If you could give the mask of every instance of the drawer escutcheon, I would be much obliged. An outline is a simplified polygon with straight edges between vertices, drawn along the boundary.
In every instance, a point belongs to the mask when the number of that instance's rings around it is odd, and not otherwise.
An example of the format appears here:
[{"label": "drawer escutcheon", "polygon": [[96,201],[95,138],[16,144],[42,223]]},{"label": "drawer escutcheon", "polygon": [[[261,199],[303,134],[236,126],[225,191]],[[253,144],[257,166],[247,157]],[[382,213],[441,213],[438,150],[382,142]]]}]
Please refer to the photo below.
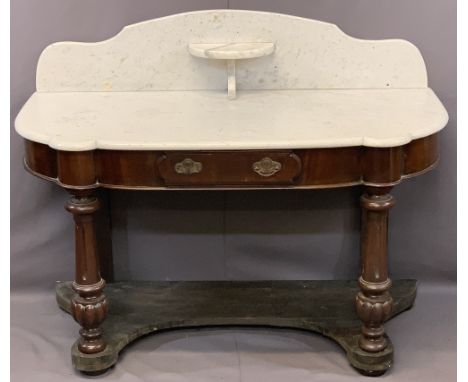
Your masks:
[{"label": "drawer escutcheon", "polygon": [[198,162],[194,161],[190,158],[186,158],[180,162],[176,163],[174,167],[176,173],[188,175],[200,173],[203,167],[201,162]]},{"label": "drawer escutcheon", "polygon": [[275,161],[268,157],[266,157],[257,162],[253,163],[252,167],[253,171],[254,171],[261,176],[266,177],[272,176],[273,175],[282,169],[282,164],[276,161]]}]

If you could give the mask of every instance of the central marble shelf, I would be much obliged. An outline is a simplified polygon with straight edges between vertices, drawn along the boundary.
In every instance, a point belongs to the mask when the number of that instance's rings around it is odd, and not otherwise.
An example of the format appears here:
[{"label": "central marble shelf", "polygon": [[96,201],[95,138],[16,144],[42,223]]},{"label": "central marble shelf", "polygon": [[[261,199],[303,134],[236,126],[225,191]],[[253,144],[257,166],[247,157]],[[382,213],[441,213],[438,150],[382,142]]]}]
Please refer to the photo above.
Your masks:
[{"label": "central marble shelf", "polygon": [[448,120],[447,112],[430,88],[415,89],[288,90],[241,90],[235,102],[229,101],[222,90],[127,92],[36,92],[27,102],[17,117],[15,124],[17,132],[25,138],[63,151],[81,151],[97,149],[130,150],[225,150],[321,148],[358,146],[387,147],[404,145],[415,139],[428,136],[442,129]]},{"label": "central marble shelf", "polygon": [[274,43],[268,42],[251,42],[249,43],[194,43],[189,45],[189,51],[193,56],[205,58],[231,60],[255,58],[266,56],[274,52],[275,47]]},{"label": "central marble shelf", "polygon": [[248,42],[246,43],[197,43],[189,44],[188,50],[193,56],[210,59],[217,59],[226,60],[227,64],[227,81],[228,99],[236,99],[236,60],[263,57],[273,53],[275,49],[274,43],[268,42]]}]

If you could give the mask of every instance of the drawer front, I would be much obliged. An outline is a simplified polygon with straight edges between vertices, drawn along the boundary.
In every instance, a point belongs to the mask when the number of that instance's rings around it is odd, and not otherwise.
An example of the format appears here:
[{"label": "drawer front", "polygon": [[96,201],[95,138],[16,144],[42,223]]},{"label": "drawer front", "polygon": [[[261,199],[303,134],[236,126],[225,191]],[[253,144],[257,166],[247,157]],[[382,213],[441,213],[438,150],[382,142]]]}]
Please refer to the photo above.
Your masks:
[{"label": "drawer front", "polygon": [[159,175],[167,186],[186,186],[209,185],[235,186],[287,184],[293,184],[301,173],[301,159],[291,151],[247,151],[245,152],[167,152],[158,162]]}]

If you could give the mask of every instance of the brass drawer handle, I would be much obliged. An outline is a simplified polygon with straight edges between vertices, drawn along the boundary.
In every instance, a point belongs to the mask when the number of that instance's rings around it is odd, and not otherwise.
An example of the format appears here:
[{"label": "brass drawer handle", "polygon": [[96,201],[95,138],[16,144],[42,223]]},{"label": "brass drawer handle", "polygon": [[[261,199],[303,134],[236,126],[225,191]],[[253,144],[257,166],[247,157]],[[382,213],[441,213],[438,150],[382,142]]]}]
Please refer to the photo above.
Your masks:
[{"label": "brass drawer handle", "polygon": [[273,175],[278,172],[282,169],[282,167],[281,163],[275,161],[268,157],[266,157],[257,162],[253,163],[252,167],[253,171],[254,171],[261,176],[266,177],[272,176]]},{"label": "brass drawer handle", "polygon": [[174,167],[176,173],[180,174],[189,175],[193,174],[200,173],[203,167],[201,162],[196,162],[189,158],[186,158],[180,162],[176,163]]}]

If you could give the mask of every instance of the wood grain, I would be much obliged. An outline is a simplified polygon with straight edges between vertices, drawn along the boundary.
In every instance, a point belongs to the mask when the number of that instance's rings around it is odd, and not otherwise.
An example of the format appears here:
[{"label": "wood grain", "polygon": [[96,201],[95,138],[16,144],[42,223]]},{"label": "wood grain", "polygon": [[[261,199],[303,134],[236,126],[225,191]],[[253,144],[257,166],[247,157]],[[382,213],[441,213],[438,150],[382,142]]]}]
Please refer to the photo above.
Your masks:
[{"label": "wood grain", "polygon": [[[318,188],[341,187],[361,184],[380,187],[395,185],[403,179],[423,172],[433,167],[438,159],[437,134],[415,140],[406,145],[388,148],[352,147],[299,150],[286,150],[200,151],[194,152],[130,151],[102,150],[70,152],[58,151],[42,144],[26,141],[25,167],[32,173],[69,189],[109,188],[136,189],[193,188],[199,189],[228,188]],[[251,164],[267,156],[282,163],[282,170],[270,177],[261,177],[252,170]],[[197,158],[204,161],[204,171],[189,176],[177,174],[174,170],[174,164],[185,158]]]},{"label": "wood grain", "polygon": [[395,203],[395,199],[389,194],[391,187],[366,187],[366,192],[361,198],[362,216],[361,239],[361,274],[359,280],[360,291],[356,296],[356,310],[363,323],[358,344],[362,350],[373,353],[381,352],[389,345],[384,329],[383,324],[390,316],[392,312],[393,300],[389,292],[392,283],[388,276],[388,267],[387,263],[388,253],[388,213]]},{"label": "wood grain", "polygon": [[81,325],[80,336],[78,347],[80,351],[86,354],[98,353],[106,349],[106,343],[102,337],[101,323],[106,319],[108,309],[106,297],[103,293],[105,282],[101,277],[95,230],[95,214],[99,207],[99,201],[94,195],[88,192],[75,192],[66,205],[66,210],[73,214],[75,224],[75,280],[72,285],[75,294],[71,301],[71,310],[74,318]]}]

